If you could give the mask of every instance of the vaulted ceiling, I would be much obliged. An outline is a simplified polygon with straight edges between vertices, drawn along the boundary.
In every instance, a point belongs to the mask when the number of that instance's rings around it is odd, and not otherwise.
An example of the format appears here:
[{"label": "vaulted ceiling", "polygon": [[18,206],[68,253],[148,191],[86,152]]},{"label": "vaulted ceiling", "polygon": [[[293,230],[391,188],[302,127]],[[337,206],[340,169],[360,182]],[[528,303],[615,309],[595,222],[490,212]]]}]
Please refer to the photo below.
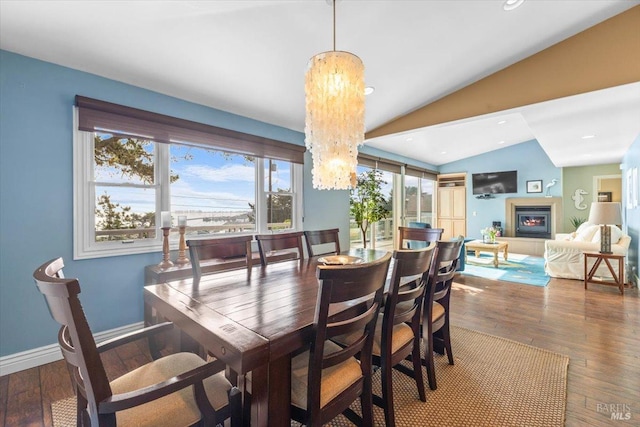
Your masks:
[{"label": "vaulted ceiling", "polygon": [[[376,89],[366,100],[367,145],[437,165],[536,138],[556,166],[618,162],[640,132],[640,0],[525,0],[520,7],[506,12],[503,0],[414,1],[374,1],[338,0],[336,7],[337,49],[356,53],[366,65],[366,84]],[[304,131],[304,73],[309,57],[332,48],[332,10],[325,0],[195,1],[4,1],[0,1],[0,48],[91,73],[298,131]]]}]

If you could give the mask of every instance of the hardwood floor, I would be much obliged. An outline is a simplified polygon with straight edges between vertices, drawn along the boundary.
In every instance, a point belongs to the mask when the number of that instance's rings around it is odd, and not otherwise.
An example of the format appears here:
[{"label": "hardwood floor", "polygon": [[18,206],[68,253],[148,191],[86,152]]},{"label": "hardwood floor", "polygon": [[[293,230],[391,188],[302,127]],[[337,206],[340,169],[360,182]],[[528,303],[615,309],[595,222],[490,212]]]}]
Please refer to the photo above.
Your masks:
[{"label": "hardwood floor", "polygon": [[[452,297],[452,324],[525,343],[569,356],[566,426],[581,426],[640,425],[640,300],[637,288],[626,288],[623,297],[614,286],[590,285],[586,292],[581,281],[552,279],[547,287],[540,287],[496,281],[461,275],[457,278]],[[0,377],[0,426],[52,426],[50,403],[73,395],[65,363],[60,361],[39,367]],[[105,363],[110,378],[114,378],[126,371],[150,360],[146,342],[136,342],[105,354]],[[604,405],[618,404],[618,411],[631,410],[631,419],[627,421],[612,421]]]}]

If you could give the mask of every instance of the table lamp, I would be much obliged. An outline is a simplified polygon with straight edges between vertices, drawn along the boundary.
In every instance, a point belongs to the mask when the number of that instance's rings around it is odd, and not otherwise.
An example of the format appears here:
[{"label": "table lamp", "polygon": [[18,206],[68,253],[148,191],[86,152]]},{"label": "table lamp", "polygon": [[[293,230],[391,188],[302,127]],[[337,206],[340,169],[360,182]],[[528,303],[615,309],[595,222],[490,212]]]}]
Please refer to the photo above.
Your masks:
[{"label": "table lamp", "polygon": [[618,225],[622,224],[621,207],[619,202],[592,202],[588,221],[593,224],[600,224],[601,239],[600,242],[601,244],[600,253],[607,254],[611,254],[611,229],[609,225],[612,224]]}]

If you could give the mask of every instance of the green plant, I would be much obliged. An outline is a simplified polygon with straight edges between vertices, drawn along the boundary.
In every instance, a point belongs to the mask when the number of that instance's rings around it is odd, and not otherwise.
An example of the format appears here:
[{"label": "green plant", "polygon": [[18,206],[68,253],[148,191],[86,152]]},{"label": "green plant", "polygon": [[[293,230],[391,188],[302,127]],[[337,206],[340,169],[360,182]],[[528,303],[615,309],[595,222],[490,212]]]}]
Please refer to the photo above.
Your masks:
[{"label": "green plant", "polygon": [[578,230],[577,229],[582,223],[586,222],[586,219],[584,218],[572,217],[570,218],[570,222],[574,228],[574,229]]},{"label": "green plant", "polygon": [[370,170],[360,174],[357,178],[357,183],[355,188],[351,190],[350,197],[350,211],[362,234],[363,242],[365,248],[367,247],[366,234],[370,224],[386,218],[389,214],[388,203],[381,191],[382,185],[387,183],[382,178],[382,173],[377,170]]}]

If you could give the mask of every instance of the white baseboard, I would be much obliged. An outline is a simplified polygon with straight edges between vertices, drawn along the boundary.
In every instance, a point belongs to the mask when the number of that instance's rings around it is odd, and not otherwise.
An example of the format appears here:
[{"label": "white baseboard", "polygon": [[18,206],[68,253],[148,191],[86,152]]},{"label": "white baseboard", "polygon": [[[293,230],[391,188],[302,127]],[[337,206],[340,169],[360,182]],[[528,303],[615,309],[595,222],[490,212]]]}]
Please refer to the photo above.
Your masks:
[{"label": "white baseboard", "polygon": [[[1,357],[0,358],[0,376],[8,375],[23,370],[39,366],[62,359],[62,355],[58,343],[49,345]],[[94,334],[94,338],[97,343],[134,331],[138,330],[144,327],[144,322],[139,322]]]}]

